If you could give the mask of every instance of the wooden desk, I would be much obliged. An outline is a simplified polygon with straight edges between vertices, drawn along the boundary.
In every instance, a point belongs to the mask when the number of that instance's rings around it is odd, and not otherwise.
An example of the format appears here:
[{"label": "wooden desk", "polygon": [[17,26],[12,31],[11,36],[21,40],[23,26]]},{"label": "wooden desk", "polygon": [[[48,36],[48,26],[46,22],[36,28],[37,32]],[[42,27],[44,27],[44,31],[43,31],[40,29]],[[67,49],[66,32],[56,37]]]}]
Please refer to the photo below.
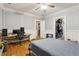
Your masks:
[{"label": "wooden desk", "polygon": [[[6,37],[11,38],[17,37],[17,34],[10,34]],[[24,36],[26,37],[23,38],[29,38],[30,40],[30,35],[32,34],[26,34],[25,32]]]},{"label": "wooden desk", "polygon": [[29,42],[30,40],[30,35],[32,34],[24,34],[25,38],[28,38]]},{"label": "wooden desk", "polygon": [[[8,36],[3,36],[2,39],[9,41],[18,39],[18,35],[16,34],[8,34]],[[28,38],[29,42],[30,40],[30,35],[32,34],[26,34],[25,32],[24,37],[24,38]]]},{"label": "wooden desk", "polygon": [[8,34],[8,37],[12,37],[17,36],[17,34]]},{"label": "wooden desk", "polygon": [[9,40],[14,39],[16,38],[17,34],[9,34],[7,37]]}]

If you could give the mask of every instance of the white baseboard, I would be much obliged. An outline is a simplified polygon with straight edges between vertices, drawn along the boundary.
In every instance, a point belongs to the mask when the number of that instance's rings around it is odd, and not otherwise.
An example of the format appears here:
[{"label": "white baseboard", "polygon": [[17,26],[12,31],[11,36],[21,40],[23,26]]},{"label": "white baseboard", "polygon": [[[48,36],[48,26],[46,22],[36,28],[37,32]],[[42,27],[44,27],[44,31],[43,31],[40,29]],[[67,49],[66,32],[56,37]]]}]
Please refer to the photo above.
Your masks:
[{"label": "white baseboard", "polygon": [[67,39],[71,39],[73,41],[78,41],[79,43],[79,30],[67,30],[66,37]]}]

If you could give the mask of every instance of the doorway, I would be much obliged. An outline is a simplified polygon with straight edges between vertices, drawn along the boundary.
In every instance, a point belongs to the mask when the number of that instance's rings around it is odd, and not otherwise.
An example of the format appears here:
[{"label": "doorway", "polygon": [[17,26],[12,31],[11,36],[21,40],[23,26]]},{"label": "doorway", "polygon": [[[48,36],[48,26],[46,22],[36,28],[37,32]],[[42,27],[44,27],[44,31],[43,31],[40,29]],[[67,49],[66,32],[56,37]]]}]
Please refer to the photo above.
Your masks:
[{"label": "doorway", "polygon": [[40,21],[36,21],[36,28],[37,34],[36,35],[36,39],[40,39]]}]

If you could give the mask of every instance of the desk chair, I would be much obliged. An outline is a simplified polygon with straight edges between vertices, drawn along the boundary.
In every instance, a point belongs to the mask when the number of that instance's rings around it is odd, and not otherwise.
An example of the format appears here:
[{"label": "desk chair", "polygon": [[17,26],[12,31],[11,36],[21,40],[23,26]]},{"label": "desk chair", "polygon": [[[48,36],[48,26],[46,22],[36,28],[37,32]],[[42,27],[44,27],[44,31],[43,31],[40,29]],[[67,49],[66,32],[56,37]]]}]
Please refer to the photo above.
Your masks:
[{"label": "desk chair", "polygon": [[17,37],[15,41],[16,44],[20,43],[21,45],[23,38],[24,40],[24,34],[19,30],[17,34]]}]

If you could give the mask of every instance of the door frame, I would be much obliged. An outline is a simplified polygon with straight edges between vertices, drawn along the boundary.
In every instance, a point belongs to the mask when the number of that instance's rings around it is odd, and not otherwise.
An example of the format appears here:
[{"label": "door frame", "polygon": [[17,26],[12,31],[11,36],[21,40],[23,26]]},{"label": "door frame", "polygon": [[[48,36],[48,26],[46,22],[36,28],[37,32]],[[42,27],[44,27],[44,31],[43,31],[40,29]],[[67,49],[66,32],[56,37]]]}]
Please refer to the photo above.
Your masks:
[{"label": "door frame", "polygon": [[35,29],[36,27],[36,37],[37,39],[38,31],[38,27],[37,22],[40,22],[40,20],[36,20],[35,23],[36,23],[35,27],[36,25]]},{"label": "door frame", "polygon": [[[45,38],[45,20],[37,20],[35,21],[35,25],[36,27],[36,21],[40,21],[40,38]],[[35,26],[36,29],[36,35],[37,33],[37,29]]]}]

